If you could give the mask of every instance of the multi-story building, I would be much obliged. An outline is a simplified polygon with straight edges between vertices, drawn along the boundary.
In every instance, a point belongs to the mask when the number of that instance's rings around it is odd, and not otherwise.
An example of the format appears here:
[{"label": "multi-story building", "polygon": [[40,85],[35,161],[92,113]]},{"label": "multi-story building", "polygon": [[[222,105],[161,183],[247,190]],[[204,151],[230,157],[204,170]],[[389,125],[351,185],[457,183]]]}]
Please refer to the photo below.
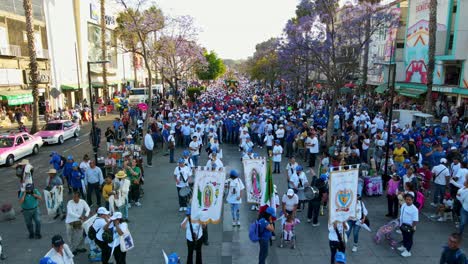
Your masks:
[{"label": "multi-story building", "polygon": [[[21,107],[26,115],[31,114],[31,109],[30,105],[33,101],[31,90],[29,86],[30,82],[29,65],[29,54],[27,44],[25,16],[22,1],[10,0],[3,0],[0,7],[0,104],[2,109],[14,111],[16,107]],[[39,108],[40,114],[44,114],[46,107],[50,107],[49,95],[53,94],[50,84],[50,69],[48,45],[44,11],[43,10],[42,0],[32,0],[35,36],[35,45],[37,56],[39,75]]]}]

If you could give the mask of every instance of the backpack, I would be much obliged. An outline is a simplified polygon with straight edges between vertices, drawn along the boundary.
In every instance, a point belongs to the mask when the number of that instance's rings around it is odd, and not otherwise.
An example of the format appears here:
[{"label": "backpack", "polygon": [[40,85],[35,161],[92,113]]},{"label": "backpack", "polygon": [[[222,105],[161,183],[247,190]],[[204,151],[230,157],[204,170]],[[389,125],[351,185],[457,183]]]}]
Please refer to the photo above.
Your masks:
[{"label": "backpack", "polygon": [[64,167],[67,161],[67,159],[65,157],[61,156],[60,157],[61,162],[60,169],[62,169]]},{"label": "backpack", "polygon": [[93,226],[92,224],[89,228],[88,233],[87,235],[90,240],[94,241],[96,238],[97,233],[94,227]]},{"label": "backpack", "polygon": [[23,176],[24,171],[25,167],[26,166],[21,165],[17,165],[15,171],[16,169],[16,176],[20,178],[24,177]]},{"label": "backpack", "polygon": [[254,222],[250,224],[249,231],[249,237],[252,242],[257,242],[259,241],[261,236],[260,235],[260,225],[259,220],[255,220]]},{"label": "backpack", "polygon": [[[455,257],[457,261],[462,255],[465,255],[461,249],[458,249],[456,252]],[[463,263],[468,264],[468,258],[467,260],[466,255],[465,258],[465,262]]]}]

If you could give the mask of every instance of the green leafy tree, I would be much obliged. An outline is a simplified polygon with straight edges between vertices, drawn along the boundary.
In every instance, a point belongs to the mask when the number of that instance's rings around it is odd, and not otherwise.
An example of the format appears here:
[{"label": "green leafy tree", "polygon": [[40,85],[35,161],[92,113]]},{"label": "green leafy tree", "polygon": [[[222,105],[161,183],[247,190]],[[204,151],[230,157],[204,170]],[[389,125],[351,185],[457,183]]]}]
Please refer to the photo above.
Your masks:
[{"label": "green leafy tree", "polygon": [[272,37],[271,39],[256,45],[256,50],[253,56],[248,60],[247,65],[247,71],[252,79],[262,81],[266,84],[269,84],[272,89],[275,82],[279,76],[279,70],[278,55],[277,51],[279,47],[278,44],[278,39]]},{"label": "green leafy tree", "polygon": [[200,80],[214,80],[223,75],[226,71],[226,67],[222,59],[218,57],[216,53],[213,51],[209,52],[205,52],[204,56],[206,60],[206,64],[199,67],[196,72],[197,75]]}]

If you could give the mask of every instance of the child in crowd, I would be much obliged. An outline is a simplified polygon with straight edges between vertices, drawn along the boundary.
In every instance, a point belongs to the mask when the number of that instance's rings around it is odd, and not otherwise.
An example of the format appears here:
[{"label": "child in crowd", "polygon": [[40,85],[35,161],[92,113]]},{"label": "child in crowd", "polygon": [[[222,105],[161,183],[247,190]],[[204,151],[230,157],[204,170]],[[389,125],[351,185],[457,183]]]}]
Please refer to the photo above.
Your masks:
[{"label": "child in crowd", "polygon": [[454,202],[450,194],[451,193],[446,193],[444,197],[443,202],[437,209],[436,213],[432,215],[431,214],[431,218],[437,218],[437,221],[441,222],[445,221],[444,216],[443,218],[444,213],[451,213],[453,209],[453,204]]}]

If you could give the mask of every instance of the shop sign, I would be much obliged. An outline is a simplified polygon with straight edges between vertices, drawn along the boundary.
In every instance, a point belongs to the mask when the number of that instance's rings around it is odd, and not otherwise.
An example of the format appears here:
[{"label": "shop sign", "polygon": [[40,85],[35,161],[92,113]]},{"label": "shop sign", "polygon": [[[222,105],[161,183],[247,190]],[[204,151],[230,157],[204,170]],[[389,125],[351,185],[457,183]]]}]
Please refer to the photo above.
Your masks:
[{"label": "shop sign", "polygon": [[18,69],[0,69],[0,85],[21,85],[23,84],[23,80],[22,71]]},{"label": "shop sign", "polygon": [[[90,6],[90,17],[91,19],[97,21],[95,22],[99,22],[100,18],[100,11],[97,5],[93,3],[91,3]],[[106,14],[104,18],[105,20],[105,24],[108,26],[114,26],[116,25],[116,21],[114,16],[107,15]]]},{"label": "shop sign", "polygon": [[[38,84],[46,84],[50,83],[50,72],[41,70],[39,70],[38,75]],[[25,70],[25,76],[27,76],[26,81],[25,83],[29,84],[32,83],[32,78],[29,70]]]}]

